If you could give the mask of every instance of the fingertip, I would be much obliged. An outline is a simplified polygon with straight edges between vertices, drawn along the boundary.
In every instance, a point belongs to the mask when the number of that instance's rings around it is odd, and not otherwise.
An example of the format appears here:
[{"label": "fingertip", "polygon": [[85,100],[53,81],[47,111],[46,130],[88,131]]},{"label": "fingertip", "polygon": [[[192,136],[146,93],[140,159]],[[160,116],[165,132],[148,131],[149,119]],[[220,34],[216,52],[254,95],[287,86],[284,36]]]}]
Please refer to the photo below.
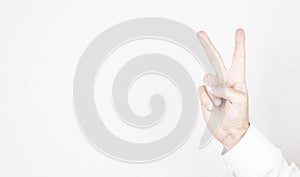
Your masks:
[{"label": "fingertip", "polygon": [[215,106],[220,106],[222,102],[220,98],[215,98],[214,97],[213,102]]},{"label": "fingertip", "polygon": [[245,32],[243,28],[238,28],[236,31],[236,37],[235,38],[237,43],[244,43],[245,39]]},{"label": "fingertip", "polygon": [[237,34],[244,34],[245,32],[243,28],[238,28],[236,31]]},{"label": "fingertip", "polygon": [[206,32],[204,31],[199,31],[197,34],[200,36],[205,36],[206,34]]},{"label": "fingertip", "polygon": [[207,44],[209,41],[209,39],[207,33],[204,31],[199,31],[197,34],[198,38],[201,40],[205,41]]}]

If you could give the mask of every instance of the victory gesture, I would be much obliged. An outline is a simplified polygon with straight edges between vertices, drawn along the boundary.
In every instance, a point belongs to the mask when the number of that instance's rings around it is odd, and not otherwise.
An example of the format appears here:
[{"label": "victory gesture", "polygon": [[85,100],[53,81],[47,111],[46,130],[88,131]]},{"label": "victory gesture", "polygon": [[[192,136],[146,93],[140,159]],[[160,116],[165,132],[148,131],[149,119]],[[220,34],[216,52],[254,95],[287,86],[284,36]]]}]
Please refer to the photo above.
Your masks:
[{"label": "victory gesture", "polygon": [[[199,86],[199,95],[201,103],[202,112],[206,123],[216,139],[222,143],[227,150],[229,150],[235,145],[236,145],[243,136],[249,127],[248,110],[248,97],[245,76],[245,34],[243,29],[237,29],[235,37],[235,46],[233,54],[232,63],[231,67],[228,69],[225,68],[222,58],[210,40],[207,34],[202,31],[198,33],[199,40],[204,48],[212,66],[216,73],[216,75],[210,74],[205,75],[204,79],[204,86]],[[209,119],[214,117],[219,118],[217,127],[213,127],[209,122]]]}]

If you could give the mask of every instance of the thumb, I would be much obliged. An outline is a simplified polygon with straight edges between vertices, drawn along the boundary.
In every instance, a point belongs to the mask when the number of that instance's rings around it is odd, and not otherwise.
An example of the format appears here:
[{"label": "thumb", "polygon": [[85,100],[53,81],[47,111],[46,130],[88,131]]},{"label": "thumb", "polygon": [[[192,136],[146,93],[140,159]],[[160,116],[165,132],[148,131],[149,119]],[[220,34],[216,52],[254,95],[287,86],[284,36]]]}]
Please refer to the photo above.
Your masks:
[{"label": "thumb", "polygon": [[247,102],[247,94],[234,89],[233,88],[228,86],[224,84],[219,84],[221,85],[214,85],[206,86],[207,91],[214,96],[222,98],[227,100],[233,103],[243,103]]}]

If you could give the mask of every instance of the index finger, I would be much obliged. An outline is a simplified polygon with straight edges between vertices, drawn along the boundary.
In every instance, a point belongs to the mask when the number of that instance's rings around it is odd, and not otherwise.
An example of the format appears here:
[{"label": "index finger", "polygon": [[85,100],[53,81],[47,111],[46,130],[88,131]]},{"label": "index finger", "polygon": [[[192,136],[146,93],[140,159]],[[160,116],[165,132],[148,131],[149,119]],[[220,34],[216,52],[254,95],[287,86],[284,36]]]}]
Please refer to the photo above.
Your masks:
[{"label": "index finger", "polygon": [[224,81],[224,79],[223,75],[225,71],[225,67],[222,59],[219,53],[211,41],[208,36],[204,31],[200,31],[197,35],[199,40],[205,51],[212,66],[216,73],[220,83]]}]

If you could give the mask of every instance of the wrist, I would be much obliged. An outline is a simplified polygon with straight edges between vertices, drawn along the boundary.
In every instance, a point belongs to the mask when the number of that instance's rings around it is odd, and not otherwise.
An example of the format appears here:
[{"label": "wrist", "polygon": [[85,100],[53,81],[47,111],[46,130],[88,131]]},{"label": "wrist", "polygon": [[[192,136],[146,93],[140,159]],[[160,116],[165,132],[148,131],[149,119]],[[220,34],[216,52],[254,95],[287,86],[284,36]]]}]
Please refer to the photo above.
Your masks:
[{"label": "wrist", "polygon": [[229,131],[228,134],[221,142],[223,145],[225,149],[229,151],[230,150],[241,140],[249,128],[250,127],[250,123],[248,123],[243,126],[238,128],[235,128]]}]

